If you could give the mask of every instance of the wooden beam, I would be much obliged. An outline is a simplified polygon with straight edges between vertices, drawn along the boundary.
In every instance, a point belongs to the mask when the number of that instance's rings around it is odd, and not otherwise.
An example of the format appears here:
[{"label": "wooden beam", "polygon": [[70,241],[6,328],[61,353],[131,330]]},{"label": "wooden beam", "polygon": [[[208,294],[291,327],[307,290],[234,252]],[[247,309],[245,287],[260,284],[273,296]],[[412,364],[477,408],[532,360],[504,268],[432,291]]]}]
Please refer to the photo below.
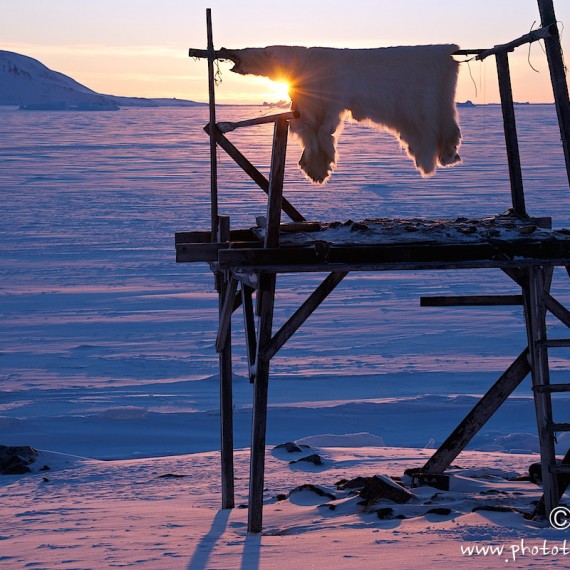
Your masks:
[{"label": "wooden beam", "polygon": [[257,351],[257,341],[256,337],[254,313],[252,300],[253,288],[247,285],[242,283],[241,289],[244,325],[248,366],[248,373],[250,382],[253,382],[255,378],[255,372],[254,370]]},{"label": "wooden beam", "polygon": [[[248,532],[259,533],[262,529],[265,456],[269,370],[270,360],[260,355],[260,347],[266,346],[271,339],[275,296],[276,274],[261,274],[260,284],[257,296],[259,312],[256,349],[251,452],[248,523]],[[277,248],[279,244],[279,231],[289,123],[284,119],[278,119],[275,125],[269,184],[265,248]]]},{"label": "wooden beam", "polygon": [[236,59],[232,54],[230,50],[223,48],[213,51],[213,54],[208,50],[201,49],[189,48],[189,57],[200,58],[208,58],[211,54],[216,59],[228,60],[233,61]]},{"label": "wooden beam", "polygon": [[[216,127],[215,134],[217,143],[264,192],[268,193],[269,189],[269,181],[222,133]],[[296,209],[296,208],[283,197],[282,202],[283,211],[295,222],[303,222],[307,220]],[[206,132],[211,132],[208,124],[205,128]]]},{"label": "wooden beam", "polygon": [[[227,298],[233,300],[233,296],[227,296],[227,289],[233,285],[227,281],[225,274],[217,272],[215,277],[218,284],[218,294],[220,329],[223,320],[227,319],[224,342],[219,345],[220,392],[220,430],[221,464],[222,508],[229,509],[235,507],[234,470],[234,461],[233,450],[234,446],[233,429],[233,379],[231,341],[231,323],[224,306]],[[222,241],[229,239],[230,233],[230,218],[222,215],[218,221],[218,231],[217,240]]]},{"label": "wooden beam", "polygon": [[260,125],[275,122],[280,119],[290,120],[299,118],[301,114],[297,111],[291,111],[287,112],[262,116],[250,119],[234,122],[221,122],[217,123],[217,127],[220,132],[225,133],[230,132],[238,128]]},{"label": "wooden beam", "polygon": [[471,295],[467,296],[440,296],[420,297],[420,306],[424,307],[468,306],[500,306],[523,305],[523,299],[522,295]]},{"label": "wooden beam", "polygon": [[215,241],[218,229],[218,195],[217,172],[216,138],[213,130],[216,122],[215,91],[215,86],[214,63],[215,57],[212,26],[211,9],[206,9],[207,31],[207,49],[208,71],[209,101],[209,124],[211,128],[210,141],[210,175],[211,197],[211,231],[212,241]]},{"label": "wooden beam", "polygon": [[[525,313],[532,377],[533,388],[550,385],[550,378],[547,347],[543,344],[547,340],[545,314],[546,310],[544,301],[545,289],[545,272],[543,267],[537,266],[532,266],[527,269],[528,281],[528,289],[523,289],[523,294],[525,298]],[[557,505],[559,500],[557,480],[549,471],[551,465],[555,464],[554,434],[549,430],[549,424],[552,419],[552,404],[550,394],[539,390],[535,390],[534,397],[535,410],[539,437],[545,507],[549,513]]]},{"label": "wooden beam", "polygon": [[538,3],[542,26],[548,26],[552,32],[544,41],[553,91],[565,160],[568,180],[570,185],[570,102],[564,62],[559,32],[557,25],[557,21],[552,0],[538,0]]},{"label": "wooden beam", "polygon": [[492,267],[497,268],[514,268],[534,265],[546,259],[553,265],[565,265],[570,259],[569,243],[553,240],[542,242],[534,240],[518,240],[513,242],[439,244],[424,244],[337,246],[321,242],[306,246],[271,248],[252,248],[220,250],[218,256],[219,269],[251,269],[257,271],[286,272],[299,272],[306,271],[319,272],[364,270],[474,268]]},{"label": "wooden beam", "polygon": [[[250,465],[248,524],[248,533],[260,533],[262,529],[265,459],[269,370],[269,360],[261,358],[258,351],[255,361],[255,375],[253,405],[251,452]],[[271,337],[275,295],[276,275],[263,275],[260,284],[260,288],[263,292],[260,303],[261,304],[257,340],[257,350],[268,343]]]},{"label": "wooden beam", "polygon": [[281,217],[284,180],[286,162],[287,140],[288,136],[289,124],[287,120],[280,118],[275,123],[271,165],[269,177],[268,203],[267,212],[267,221],[265,231],[265,240],[264,244],[265,248],[277,248],[279,245],[279,240]]},{"label": "wooden beam", "polygon": [[551,26],[545,26],[532,31],[508,43],[497,45],[492,48],[484,50],[472,50],[467,53],[476,53],[476,60],[483,60],[491,55],[503,54],[512,51],[517,47],[549,37],[553,32]]},{"label": "wooden beam", "polygon": [[[175,244],[199,244],[212,242],[211,231],[180,231],[175,233]],[[258,241],[258,237],[249,229],[236,229],[230,231],[230,237],[229,241],[233,242],[246,241],[250,241],[254,242]]]},{"label": "wooden beam", "polygon": [[531,370],[528,361],[528,349],[525,349],[474,407],[464,419],[427,462],[421,472],[432,473],[442,473],[450,466],[453,461],[518,386]]},{"label": "wooden beam", "polygon": [[261,353],[263,358],[270,360],[284,345],[337,286],[349,272],[333,272],[328,276],[281,328],[273,337],[268,345],[261,348]]},{"label": "wooden beam", "polygon": [[508,55],[504,50],[496,54],[496,59],[505,137],[511,190],[511,196],[514,213],[522,217],[526,216],[526,210],[519,150],[518,142],[513,97],[511,83]]}]

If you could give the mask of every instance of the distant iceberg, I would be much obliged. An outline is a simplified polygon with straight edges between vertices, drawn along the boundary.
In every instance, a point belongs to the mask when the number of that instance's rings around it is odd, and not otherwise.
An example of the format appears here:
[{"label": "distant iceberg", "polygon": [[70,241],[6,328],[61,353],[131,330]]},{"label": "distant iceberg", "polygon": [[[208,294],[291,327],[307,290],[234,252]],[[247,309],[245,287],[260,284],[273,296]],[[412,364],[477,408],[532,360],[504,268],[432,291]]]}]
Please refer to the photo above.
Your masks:
[{"label": "distant iceberg", "polygon": [[111,101],[102,103],[96,102],[87,102],[75,104],[69,104],[65,102],[49,102],[29,104],[23,104],[19,106],[19,110],[30,111],[116,111],[121,108],[113,102]]}]

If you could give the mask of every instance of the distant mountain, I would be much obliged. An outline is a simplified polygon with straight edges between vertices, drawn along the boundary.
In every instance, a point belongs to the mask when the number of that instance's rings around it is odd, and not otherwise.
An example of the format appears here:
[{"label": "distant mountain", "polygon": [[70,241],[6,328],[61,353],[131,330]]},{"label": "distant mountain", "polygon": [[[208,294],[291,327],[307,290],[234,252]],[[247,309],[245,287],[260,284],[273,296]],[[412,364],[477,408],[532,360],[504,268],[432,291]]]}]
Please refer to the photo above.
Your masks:
[{"label": "distant mountain", "polygon": [[153,99],[133,97],[124,97],[100,94],[79,83],[70,77],[50,69],[37,60],[17,53],[0,50],[0,105],[16,105],[26,109],[68,109],[101,110],[116,109],[121,106],[157,107],[162,106],[192,106],[205,105],[193,101],[177,99]]}]

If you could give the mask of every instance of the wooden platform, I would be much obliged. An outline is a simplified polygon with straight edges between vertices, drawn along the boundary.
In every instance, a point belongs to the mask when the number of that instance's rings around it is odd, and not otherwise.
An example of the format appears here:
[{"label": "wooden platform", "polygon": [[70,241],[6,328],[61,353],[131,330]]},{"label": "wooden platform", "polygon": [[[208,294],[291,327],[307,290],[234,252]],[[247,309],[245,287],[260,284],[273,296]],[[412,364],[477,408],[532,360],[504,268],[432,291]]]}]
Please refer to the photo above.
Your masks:
[{"label": "wooden platform", "polygon": [[211,232],[178,232],[175,237],[178,262],[210,262],[213,270],[230,270],[242,273],[263,271],[269,273],[348,271],[376,271],[402,269],[450,269],[454,268],[517,267],[533,265],[562,265],[570,264],[570,229],[551,230],[549,218],[520,217],[510,212],[495,217],[480,219],[460,217],[452,220],[400,219],[388,218],[326,223],[312,222],[280,224],[279,247],[264,248],[265,228],[262,219],[258,226],[247,229],[231,230],[229,241],[211,242]]}]

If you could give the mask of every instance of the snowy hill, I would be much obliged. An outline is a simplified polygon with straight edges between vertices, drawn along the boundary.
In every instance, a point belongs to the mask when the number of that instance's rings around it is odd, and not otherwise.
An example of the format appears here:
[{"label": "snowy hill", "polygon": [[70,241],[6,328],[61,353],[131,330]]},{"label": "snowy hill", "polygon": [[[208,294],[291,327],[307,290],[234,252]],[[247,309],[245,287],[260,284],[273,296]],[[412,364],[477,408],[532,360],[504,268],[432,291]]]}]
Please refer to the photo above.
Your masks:
[{"label": "snowy hill", "polygon": [[100,94],[79,83],[70,77],[50,69],[37,60],[17,53],[0,50],[0,105],[16,105],[33,109],[40,108],[65,109],[69,108],[92,109],[112,109],[121,106],[192,106],[201,104],[191,101],[172,99],[151,99],[131,97],[122,97]]}]

